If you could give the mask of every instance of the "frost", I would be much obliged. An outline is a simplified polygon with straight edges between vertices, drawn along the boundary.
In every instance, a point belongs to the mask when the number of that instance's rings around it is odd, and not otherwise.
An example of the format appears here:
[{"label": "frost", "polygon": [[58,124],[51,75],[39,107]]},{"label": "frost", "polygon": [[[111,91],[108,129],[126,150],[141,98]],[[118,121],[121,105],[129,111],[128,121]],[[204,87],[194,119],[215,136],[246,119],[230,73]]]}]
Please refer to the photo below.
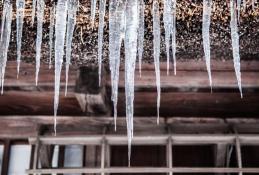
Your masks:
[{"label": "frost", "polygon": [[101,78],[102,64],[102,60],[103,44],[103,37],[104,21],[106,5],[106,0],[100,0],[99,5],[99,20],[98,37],[98,59],[99,71],[98,69],[99,77],[99,87],[101,84]]},{"label": "frost", "polygon": [[145,9],[145,5],[143,0],[139,0],[139,21],[138,38],[138,52],[139,68],[139,73],[141,77],[141,66],[143,54],[144,38],[145,22],[144,24],[145,15],[144,11]]},{"label": "frost", "polygon": [[68,78],[69,68],[71,57],[72,44],[73,34],[76,23],[76,15],[78,7],[78,1],[76,0],[68,0],[68,9],[67,24],[66,41],[66,78],[65,93],[65,97],[67,94],[67,90]]},{"label": "frost", "polygon": [[237,22],[237,18],[235,10],[236,5],[235,0],[231,0],[230,3],[230,7],[231,19],[230,23],[231,33],[232,47],[234,63],[235,72],[237,80],[240,93],[242,99],[243,96],[242,91],[241,76],[240,63],[239,46],[239,38]]},{"label": "frost", "polygon": [[37,30],[36,47],[36,77],[35,82],[36,80],[36,87],[38,83],[38,78],[40,67],[41,48],[42,40],[42,30],[43,24],[44,12],[45,4],[44,0],[38,0],[37,3]]},{"label": "frost", "polygon": [[23,28],[24,15],[25,1],[23,0],[16,0],[17,17],[16,17],[17,33],[17,78],[19,74],[20,63],[21,59],[21,43]]},{"label": "frost", "polygon": [[6,0],[4,3],[3,7],[4,11],[2,17],[2,29],[0,45],[0,76],[1,80],[0,81],[1,90],[1,94],[3,94],[3,90],[4,82],[5,71],[7,59],[8,50],[9,46],[11,32],[12,14],[12,6],[9,0]]},{"label": "frost", "polygon": [[134,86],[135,64],[137,55],[138,29],[139,23],[138,4],[138,0],[131,0],[127,2],[126,13],[126,19],[125,42],[124,40],[125,48],[125,87],[126,109],[127,130],[128,140],[128,154],[129,164],[130,166],[131,148],[131,144],[133,136],[133,126],[134,104],[133,106],[134,98]]},{"label": "frost", "polygon": [[209,81],[211,89],[212,91],[212,83],[211,72],[211,68],[210,61],[211,63],[210,54],[210,30],[211,12],[212,0],[203,0],[203,15],[202,22],[203,20],[202,27],[202,31],[203,45],[205,57],[207,70],[209,78]]},{"label": "frost", "polygon": [[61,73],[63,60],[64,52],[65,36],[66,32],[66,28],[67,8],[67,1],[65,0],[58,0],[56,8],[56,12],[55,31],[55,87],[54,106],[54,130],[56,135],[56,127],[57,119],[56,121],[58,107],[59,101],[60,80]]},{"label": "frost", "polygon": [[55,20],[55,5],[51,8],[50,9],[50,19],[49,34],[49,69],[51,68],[52,64],[52,59],[53,43],[54,30]]},{"label": "frost", "polygon": [[152,11],[153,15],[153,38],[154,56],[155,72],[156,76],[157,94],[157,121],[159,124],[159,117],[160,99],[160,95],[161,91],[160,86],[160,34],[161,36],[160,27],[160,19],[159,4],[158,0],[154,0],[153,3],[153,7]]}]

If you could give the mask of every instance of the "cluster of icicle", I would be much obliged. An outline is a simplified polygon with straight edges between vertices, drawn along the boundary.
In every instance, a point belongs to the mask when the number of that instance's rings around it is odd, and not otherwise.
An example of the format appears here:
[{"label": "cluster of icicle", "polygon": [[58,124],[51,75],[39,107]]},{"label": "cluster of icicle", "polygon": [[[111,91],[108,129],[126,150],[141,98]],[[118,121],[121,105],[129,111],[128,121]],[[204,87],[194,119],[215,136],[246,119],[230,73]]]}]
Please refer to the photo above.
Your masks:
[{"label": "cluster of icicle", "polygon": [[[114,113],[115,131],[116,129],[118,90],[121,50],[122,42],[124,42],[125,64],[125,83],[126,105],[126,114],[128,141],[129,149],[128,156],[130,163],[131,145],[133,134],[133,119],[134,113],[133,109],[134,95],[134,87],[135,63],[138,56],[139,72],[141,77],[141,66],[143,51],[145,27],[145,5],[144,0],[109,0],[109,61],[111,76],[112,94],[111,99],[114,105]],[[73,34],[76,23],[76,15],[78,7],[78,0],[58,0],[56,5],[53,5],[50,9],[49,44],[50,51],[49,60],[49,66],[51,69],[52,61],[52,52],[54,49],[55,67],[55,85],[54,108],[54,129],[56,135],[56,119],[59,101],[60,79],[64,54],[66,58],[66,83],[65,94],[67,94],[67,87],[69,68],[71,58],[72,42]],[[174,74],[176,74],[176,0],[164,0],[164,8],[163,19],[165,35],[165,41],[167,57],[167,72],[169,75],[170,53],[173,59]],[[3,92],[4,76],[11,33],[12,11],[12,5],[9,0],[5,0],[3,4],[3,11],[1,28],[0,49],[0,72],[2,92]],[[157,115],[159,123],[160,94],[160,45],[161,39],[159,0],[153,0],[152,14],[153,16],[153,50],[157,89]],[[239,46],[238,24],[240,13],[241,0],[230,0],[230,5],[231,21],[230,21],[233,56],[235,71],[241,96],[242,98]],[[212,88],[212,80],[210,64],[210,25],[212,6],[212,0],[203,0],[202,35],[205,59],[211,88]],[[37,86],[40,65],[42,38],[42,29],[43,25],[45,4],[44,0],[33,0],[32,19],[33,26],[36,13],[37,21],[36,52],[36,84]],[[21,46],[24,15],[25,0],[16,0],[17,44],[17,77],[18,77],[21,58]],[[103,41],[104,19],[106,11],[106,0],[99,0],[99,18],[98,43],[99,84],[101,84]],[[93,26],[95,19],[95,12],[97,4],[97,0],[91,0],[91,22]],[[246,2],[242,1],[245,8]]]}]

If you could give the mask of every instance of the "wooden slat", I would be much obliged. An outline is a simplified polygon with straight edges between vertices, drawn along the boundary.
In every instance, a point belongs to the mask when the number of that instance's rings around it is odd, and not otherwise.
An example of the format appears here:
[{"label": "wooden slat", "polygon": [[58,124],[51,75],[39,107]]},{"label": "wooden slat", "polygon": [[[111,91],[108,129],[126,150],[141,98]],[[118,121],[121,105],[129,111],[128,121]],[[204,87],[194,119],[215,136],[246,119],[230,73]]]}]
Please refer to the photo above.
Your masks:
[{"label": "wooden slat", "polygon": [[101,172],[108,173],[167,173],[171,172],[176,173],[227,173],[236,173],[240,172],[249,173],[255,173],[255,174],[259,173],[259,168],[241,168],[243,169],[237,168],[207,168],[203,167],[199,168],[179,167],[175,168],[156,168],[152,167],[134,168],[124,168],[122,167],[118,168],[114,167],[112,168],[106,168],[102,170],[103,169],[97,168],[79,168],[59,169],[40,169],[35,171],[31,170],[27,170],[27,173],[49,174],[52,173],[67,173],[69,174],[74,173],[78,174],[83,173],[103,173]]}]

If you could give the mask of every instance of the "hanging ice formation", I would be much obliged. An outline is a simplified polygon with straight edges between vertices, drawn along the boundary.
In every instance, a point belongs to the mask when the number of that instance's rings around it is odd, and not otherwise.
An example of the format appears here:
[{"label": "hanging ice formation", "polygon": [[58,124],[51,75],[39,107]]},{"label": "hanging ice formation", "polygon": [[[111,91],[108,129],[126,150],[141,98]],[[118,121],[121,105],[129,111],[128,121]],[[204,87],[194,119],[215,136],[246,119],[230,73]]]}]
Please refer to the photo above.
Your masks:
[{"label": "hanging ice formation", "polygon": [[169,67],[170,51],[170,41],[172,29],[172,10],[171,12],[172,4],[172,0],[164,0],[164,9],[163,18],[165,33],[165,43],[166,47],[167,63],[167,74],[169,74]]},{"label": "hanging ice formation", "polygon": [[238,18],[238,23],[240,20],[240,16],[241,4],[241,0],[237,0],[237,4]]},{"label": "hanging ice formation", "polygon": [[159,117],[160,99],[160,90],[161,92],[160,85],[160,48],[160,34],[161,36],[160,27],[160,18],[159,5],[158,0],[154,0],[153,3],[153,7],[152,11],[153,15],[153,46],[155,70],[156,77],[157,93],[157,121],[159,124]]},{"label": "hanging ice formation", "polygon": [[211,89],[212,91],[212,81],[211,72],[210,49],[210,30],[211,12],[212,0],[203,0],[203,7],[202,30],[203,46],[205,57],[206,65],[209,78],[209,81]]},{"label": "hanging ice formation", "polygon": [[16,18],[17,32],[17,78],[19,74],[20,63],[21,59],[21,43],[23,28],[24,12],[25,5],[25,1],[23,0],[16,0],[16,7],[17,11],[16,15],[17,14]]},{"label": "hanging ice formation", "polygon": [[41,48],[42,40],[42,32],[43,22],[44,14],[45,4],[44,0],[37,0],[37,30],[36,47],[36,77],[35,82],[36,80],[36,87],[38,83],[38,78],[40,67]]},{"label": "hanging ice formation", "polygon": [[59,101],[60,80],[61,73],[63,60],[64,52],[65,36],[66,32],[66,28],[67,8],[67,1],[65,0],[58,0],[56,8],[56,16],[55,27],[55,86],[54,105],[54,130],[56,135],[56,127],[57,119],[56,121],[58,107]]},{"label": "hanging ice formation", "polygon": [[126,20],[125,41],[124,40],[125,47],[125,82],[126,114],[127,125],[128,145],[128,154],[129,164],[130,166],[131,148],[131,144],[133,136],[133,122],[134,108],[133,104],[134,100],[134,83],[135,65],[137,53],[137,42],[139,21],[138,6],[138,0],[129,0],[131,1],[127,1],[126,12]]},{"label": "hanging ice formation", "polygon": [[37,0],[33,0],[32,5],[32,18],[31,25],[35,24],[34,23],[35,15],[36,8]]},{"label": "hanging ice formation", "polygon": [[91,20],[92,28],[94,26],[95,14],[97,0],[91,0]]},{"label": "hanging ice formation", "polygon": [[172,10],[171,8],[172,12],[172,51],[174,66],[174,75],[176,75],[176,2],[177,4],[176,0],[172,0]]},{"label": "hanging ice formation", "polygon": [[78,0],[68,0],[67,23],[66,41],[66,78],[65,93],[65,97],[67,94],[67,90],[68,78],[69,68],[71,57],[72,44],[73,34],[76,23],[76,16],[78,5]]},{"label": "hanging ice formation", "polygon": [[3,94],[3,90],[4,82],[5,71],[7,59],[8,50],[9,46],[11,31],[12,13],[12,5],[9,0],[6,0],[4,3],[3,7],[2,24],[0,46],[0,78],[1,78],[0,82],[1,90],[1,94]]},{"label": "hanging ice formation", "polygon": [[99,87],[101,84],[101,78],[102,64],[102,60],[103,44],[103,37],[104,21],[106,5],[106,0],[100,0],[99,5],[99,20],[98,37],[98,61],[99,71],[98,69],[99,77]]},{"label": "hanging ice formation", "polygon": [[51,68],[52,64],[52,59],[53,43],[54,28],[55,22],[55,6],[54,4],[52,8],[50,8],[50,19],[49,34],[49,69]]},{"label": "hanging ice formation", "polygon": [[239,46],[239,38],[237,22],[236,8],[236,4],[235,0],[230,0],[230,7],[231,19],[230,23],[231,33],[232,46],[233,56],[235,72],[237,80],[240,93],[242,99],[243,96],[242,91],[241,78],[240,63]]},{"label": "hanging ice formation", "polygon": [[143,54],[144,40],[145,20],[144,22],[145,16],[145,5],[143,0],[139,0],[139,21],[138,38],[138,52],[139,68],[139,73],[141,77],[141,66]]},{"label": "hanging ice formation", "polygon": [[112,92],[111,99],[113,102],[114,109],[114,113],[115,131],[116,129],[117,107],[118,89],[119,77],[120,57],[121,44],[125,34],[125,6],[126,2],[122,0],[123,1],[114,0],[110,0],[109,9],[109,61],[111,76],[111,80]]}]

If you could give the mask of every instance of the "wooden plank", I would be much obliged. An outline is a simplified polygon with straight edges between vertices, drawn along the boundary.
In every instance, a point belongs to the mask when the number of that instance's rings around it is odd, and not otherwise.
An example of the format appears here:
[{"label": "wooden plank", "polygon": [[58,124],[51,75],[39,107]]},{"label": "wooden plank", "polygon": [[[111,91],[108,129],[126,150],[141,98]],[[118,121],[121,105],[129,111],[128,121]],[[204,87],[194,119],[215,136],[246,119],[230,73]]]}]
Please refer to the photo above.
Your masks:
[{"label": "wooden plank", "polygon": [[[229,133],[229,124],[222,121],[222,119],[214,118],[192,118],[172,117],[160,118],[160,125],[156,123],[157,118],[148,116],[146,117],[134,117],[134,133],[138,135],[149,135],[151,130],[153,135],[160,135],[167,134],[167,129],[169,126],[173,133],[180,134],[186,134],[197,133],[204,134]],[[126,124],[125,117],[118,117],[117,122],[117,130],[115,133],[113,124],[114,120],[112,117],[90,117],[58,116],[57,119],[58,136],[67,135],[65,136],[74,135],[96,135],[102,134],[104,127],[107,127],[107,134],[124,135],[126,136]],[[9,139],[35,137],[37,134],[37,130],[38,126],[44,126],[44,135],[54,135],[53,128],[54,121],[52,116],[2,116],[0,119],[0,138],[8,138]],[[236,126],[238,132],[241,133],[251,133],[249,134],[259,133],[259,119],[233,119],[236,123],[230,123],[231,125]]]},{"label": "wooden plank", "polygon": [[[53,105],[54,93],[52,92],[39,92],[25,91],[21,92],[15,91],[7,91],[1,96],[0,97],[0,114],[3,115],[53,115]],[[66,98],[62,92],[61,91],[60,97],[58,113],[58,115],[82,115],[84,114],[81,110],[77,101],[74,95],[75,94],[68,94]]]},{"label": "wooden plank", "polygon": [[102,170],[103,169],[97,168],[79,168],[59,169],[39,169],[35,171],[31,170],[28,170],[25,172],[30,173],[44,174],[57,173],[65,173],[69,174],[74,173],[78,174],[85,173],[89,174],[90,173],[103,173],[101,172],[108,173],[167,173],[171,172],[176,173],[192,173],[190,174],[197,173],[237,173],[241,172],[248,173],[255,173],[253,174],[259,173],[259,168],[212,168],[204,167],[194,168],[186,167],[168,168],[164,167],[160,168],[148,167],[135,168],[131,167],[132,168],[117,167],[114,167],[110,168],[106,168]]},{"label": "wooden plank", "polygon": [[[218,116],[231,117],[239,117],[243,116],[252,117],[258,117],[259,111],[259,93],[248,92],[244,94],[244,98],[241,100],[239,92],[228,92],[216,93],[204,92],[200,93],[194,92],[162,92],[161,96],[160,115],[163,116],[175,116],[190,117],[194,116],[205,117],[214,117]],[[139,92],[135,92],[134,105],[134,116],[156,116],[156,110],[157,94],[150,92]],[[119,92],[118,105],[118,115],[123,116],[125,115],[125,96],[124,92]]]}]

